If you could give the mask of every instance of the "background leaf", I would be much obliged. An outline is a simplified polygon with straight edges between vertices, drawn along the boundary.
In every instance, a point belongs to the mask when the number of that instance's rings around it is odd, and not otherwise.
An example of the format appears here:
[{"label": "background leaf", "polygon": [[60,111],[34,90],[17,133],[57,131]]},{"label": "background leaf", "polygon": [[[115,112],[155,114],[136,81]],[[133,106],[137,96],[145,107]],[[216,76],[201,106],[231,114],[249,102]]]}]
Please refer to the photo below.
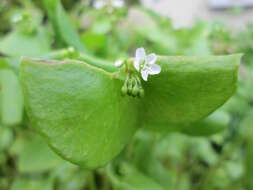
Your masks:
[{"label": "background leaf", "polygon": [[23,98],[20,85],[19,80],[16,74],[13,70],[9,69],[1,69],[0,72],[1,95],[1,119],[3,124],[8,125],[13,125],[21,123],[21,122],[23,118],[24,105]]},{"label": "background leaf", "polygon": [[83,43],[81,43],[80,37],[78,33],[74,28],[70,20],[61,3],[61,0],[44,0],[44,5],[47,11],[48,16],[54,28],[56,36],[56,38],[60,40],[65,44],[69,46],[72,46],[82,51],[87,51]]}]

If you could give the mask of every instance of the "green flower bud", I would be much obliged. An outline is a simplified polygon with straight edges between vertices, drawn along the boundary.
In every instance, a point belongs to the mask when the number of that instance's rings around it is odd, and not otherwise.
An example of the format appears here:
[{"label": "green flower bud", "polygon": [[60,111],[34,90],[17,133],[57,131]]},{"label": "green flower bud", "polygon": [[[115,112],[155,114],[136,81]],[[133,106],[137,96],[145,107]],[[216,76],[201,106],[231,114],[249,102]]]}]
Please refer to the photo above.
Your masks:
[{"label": "green flower bud", "polygon": [[139,87],[136,85],[135,85],[132,91],[132,95],[135,97],[138,95],[139,91]]},{"label": "green flower bud", "polygon": [[131,79],[130,78],[128,82],[127,91],[128,95],[131,95],[132,94],[133,86],[133,80]]},{"label": "green flower bud", "polygon": [[145,94],[144,91],[145,90],[141,88],[140,90],[139,88],[139,97],[143,98]]},{"label": "green flower bud", "polygon": [[122,95],[126,95],[127,93],[127,86],[125,84],[121,89],[121,91]]}]

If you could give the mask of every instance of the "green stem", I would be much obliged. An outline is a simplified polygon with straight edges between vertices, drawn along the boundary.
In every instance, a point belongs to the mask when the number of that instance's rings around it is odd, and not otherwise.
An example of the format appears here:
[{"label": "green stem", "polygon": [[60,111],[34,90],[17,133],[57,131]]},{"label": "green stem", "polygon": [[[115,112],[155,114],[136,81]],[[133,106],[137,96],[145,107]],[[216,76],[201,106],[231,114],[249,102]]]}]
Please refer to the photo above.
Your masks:
[{"label": "green stem", "polygon": [[101,59],[98,58],[87,54],[81,53],[80,53],[78,57],[78,59],[85,62],[89,64],[103,69],[109,72],[113,72],[117,71],[117,68],[118,67],[114,66],[113,62],[108,61]]},{"label": "green stem", "polygon": [[46,59],[52,59],[61,60],[67,58],[71,58],[75,59],[77,57],[76,54],[77,54],[73,48],[66,48],[68,49],[63,49],[54,51],[46,55],[41,57],[41,58]]},{"label": "green stem", "polygon": [[113,72],[117,71],[117,67],[115,66],[113,62],[104,60],[91,55],[89,55],[85,53],[80,53],[76,52],[73,48],[68,48],[66,49],[58,50],[51,53],[47,55],[41,57],[41,58],[46,59],[53,59],[60,60],[68,58],[72,59],[76,59],[82,61],[83,61],[89,64],[100,68],[105,70],[109,72]]}]

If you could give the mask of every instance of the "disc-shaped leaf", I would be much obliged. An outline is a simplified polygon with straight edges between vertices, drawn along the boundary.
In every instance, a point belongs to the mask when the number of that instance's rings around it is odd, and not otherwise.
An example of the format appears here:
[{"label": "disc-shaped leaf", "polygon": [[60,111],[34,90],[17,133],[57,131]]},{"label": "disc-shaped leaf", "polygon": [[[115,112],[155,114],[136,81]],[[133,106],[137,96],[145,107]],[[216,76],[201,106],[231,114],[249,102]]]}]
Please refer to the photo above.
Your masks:
[{"label": "disc-shaped leaf", "polygon": [[128,97],[122,97],[120,92],[121,82],[114,79],[112,74],[82,62],[70,61],[59,62],[37,61],[25,59],[22,63],[21,70],[21,78],[25,100],[26,108],[32,124],[40,133],[46,137],[50,146],[64,158],[85,167],[92,168],[100,166],[105,164],[120,152],[124,146],[130,139],[137,129],[137,121],[138,111],[135,106],[138,100]]},{"label": "disc-shaped leaf", "polygon": [[157,63],[161,65],[163,71],[158,75],[152,76],[147,83],[143,83],[146,97],[140,100],[121,95],[121,89],[123,81],[115,79],[112,74],[96,67],[87,64],[83,62],[70,61],[59,62],[39,61],[24,59],[21,68],[21,76],[26,108],[33,126],[48,139],[49,144],[61,155],[66,159],[83,166],[91,168],[97,167],[106,163],[121,151],[124,146],[130,139],[139,126],[143,126],[156,127],[168,129],[172,127],[182,125],[191,127],[195,125],[187,125],[201,120],[219,107],[232,95],[235,90],[237,81],[237,71],[240,59],[240,55],[231,55],[233,56],[207,57],[200,58],[194,57],[159,57]]},{"label": "disc-shaped leaf", "polygon": [[159,75],[151,76],[149,80],[144,86],[145,92],[145,97],[143,100],[143,107],[141,112],[142,124],[143,126],[160,127],[168,128],[171,126],[189,124],[203,119],[222,105],[232,96],[236,89],[237,83],[237,73],[241,55],[231,55],[229,56],[219,56],[197,57],[159,57],[157,62],[161,65],[162,70]]}]

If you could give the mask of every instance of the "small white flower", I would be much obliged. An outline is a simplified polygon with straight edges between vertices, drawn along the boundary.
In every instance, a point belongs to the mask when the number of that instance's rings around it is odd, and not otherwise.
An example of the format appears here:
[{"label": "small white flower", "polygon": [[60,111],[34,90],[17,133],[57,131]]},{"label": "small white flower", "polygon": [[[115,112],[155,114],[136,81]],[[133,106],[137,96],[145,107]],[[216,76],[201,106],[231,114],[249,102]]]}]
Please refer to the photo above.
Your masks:
[{"label": "small white flower", "polygon": [[122,65],[124,61],[122,60],[118,60],[115,62],[115,66],[119,68],[120,66],[121,68],[121,64]]},{"label": "small white flower", "polygon": [[138,48],[136,51],[136,56],[134,61],[134,65],[135,69],[139,72],[141,72],[141,75],[144,81],[147,81],[148,77],[148,75],[155,75],[160,73],[161,72],[161,68],[160,65],[156,64],[155,63],[157,59],[156,55],[153,53],[148,55],[147,56],[144,48]]},{"label": "small white flower", "polygon": [[113,0],[111,4],[112,4],[112,7],[116,8],[120,8],[124,7],[124,3],[125,5],[124,0]]},{"label": "small white flower", "polygon": [[93,5],[94,5],[94,8],[99,9],[101,9],[105,7],[106,6],[112,7],[115,8],[120,8],[124,7],[125,3],[124,4],[124,0],[96,0]]},{"label": "small white flower", "polygon": [[96,0],[93,5],[95,9],[102,9],[106,4],[107,3],[103,0]]}]

